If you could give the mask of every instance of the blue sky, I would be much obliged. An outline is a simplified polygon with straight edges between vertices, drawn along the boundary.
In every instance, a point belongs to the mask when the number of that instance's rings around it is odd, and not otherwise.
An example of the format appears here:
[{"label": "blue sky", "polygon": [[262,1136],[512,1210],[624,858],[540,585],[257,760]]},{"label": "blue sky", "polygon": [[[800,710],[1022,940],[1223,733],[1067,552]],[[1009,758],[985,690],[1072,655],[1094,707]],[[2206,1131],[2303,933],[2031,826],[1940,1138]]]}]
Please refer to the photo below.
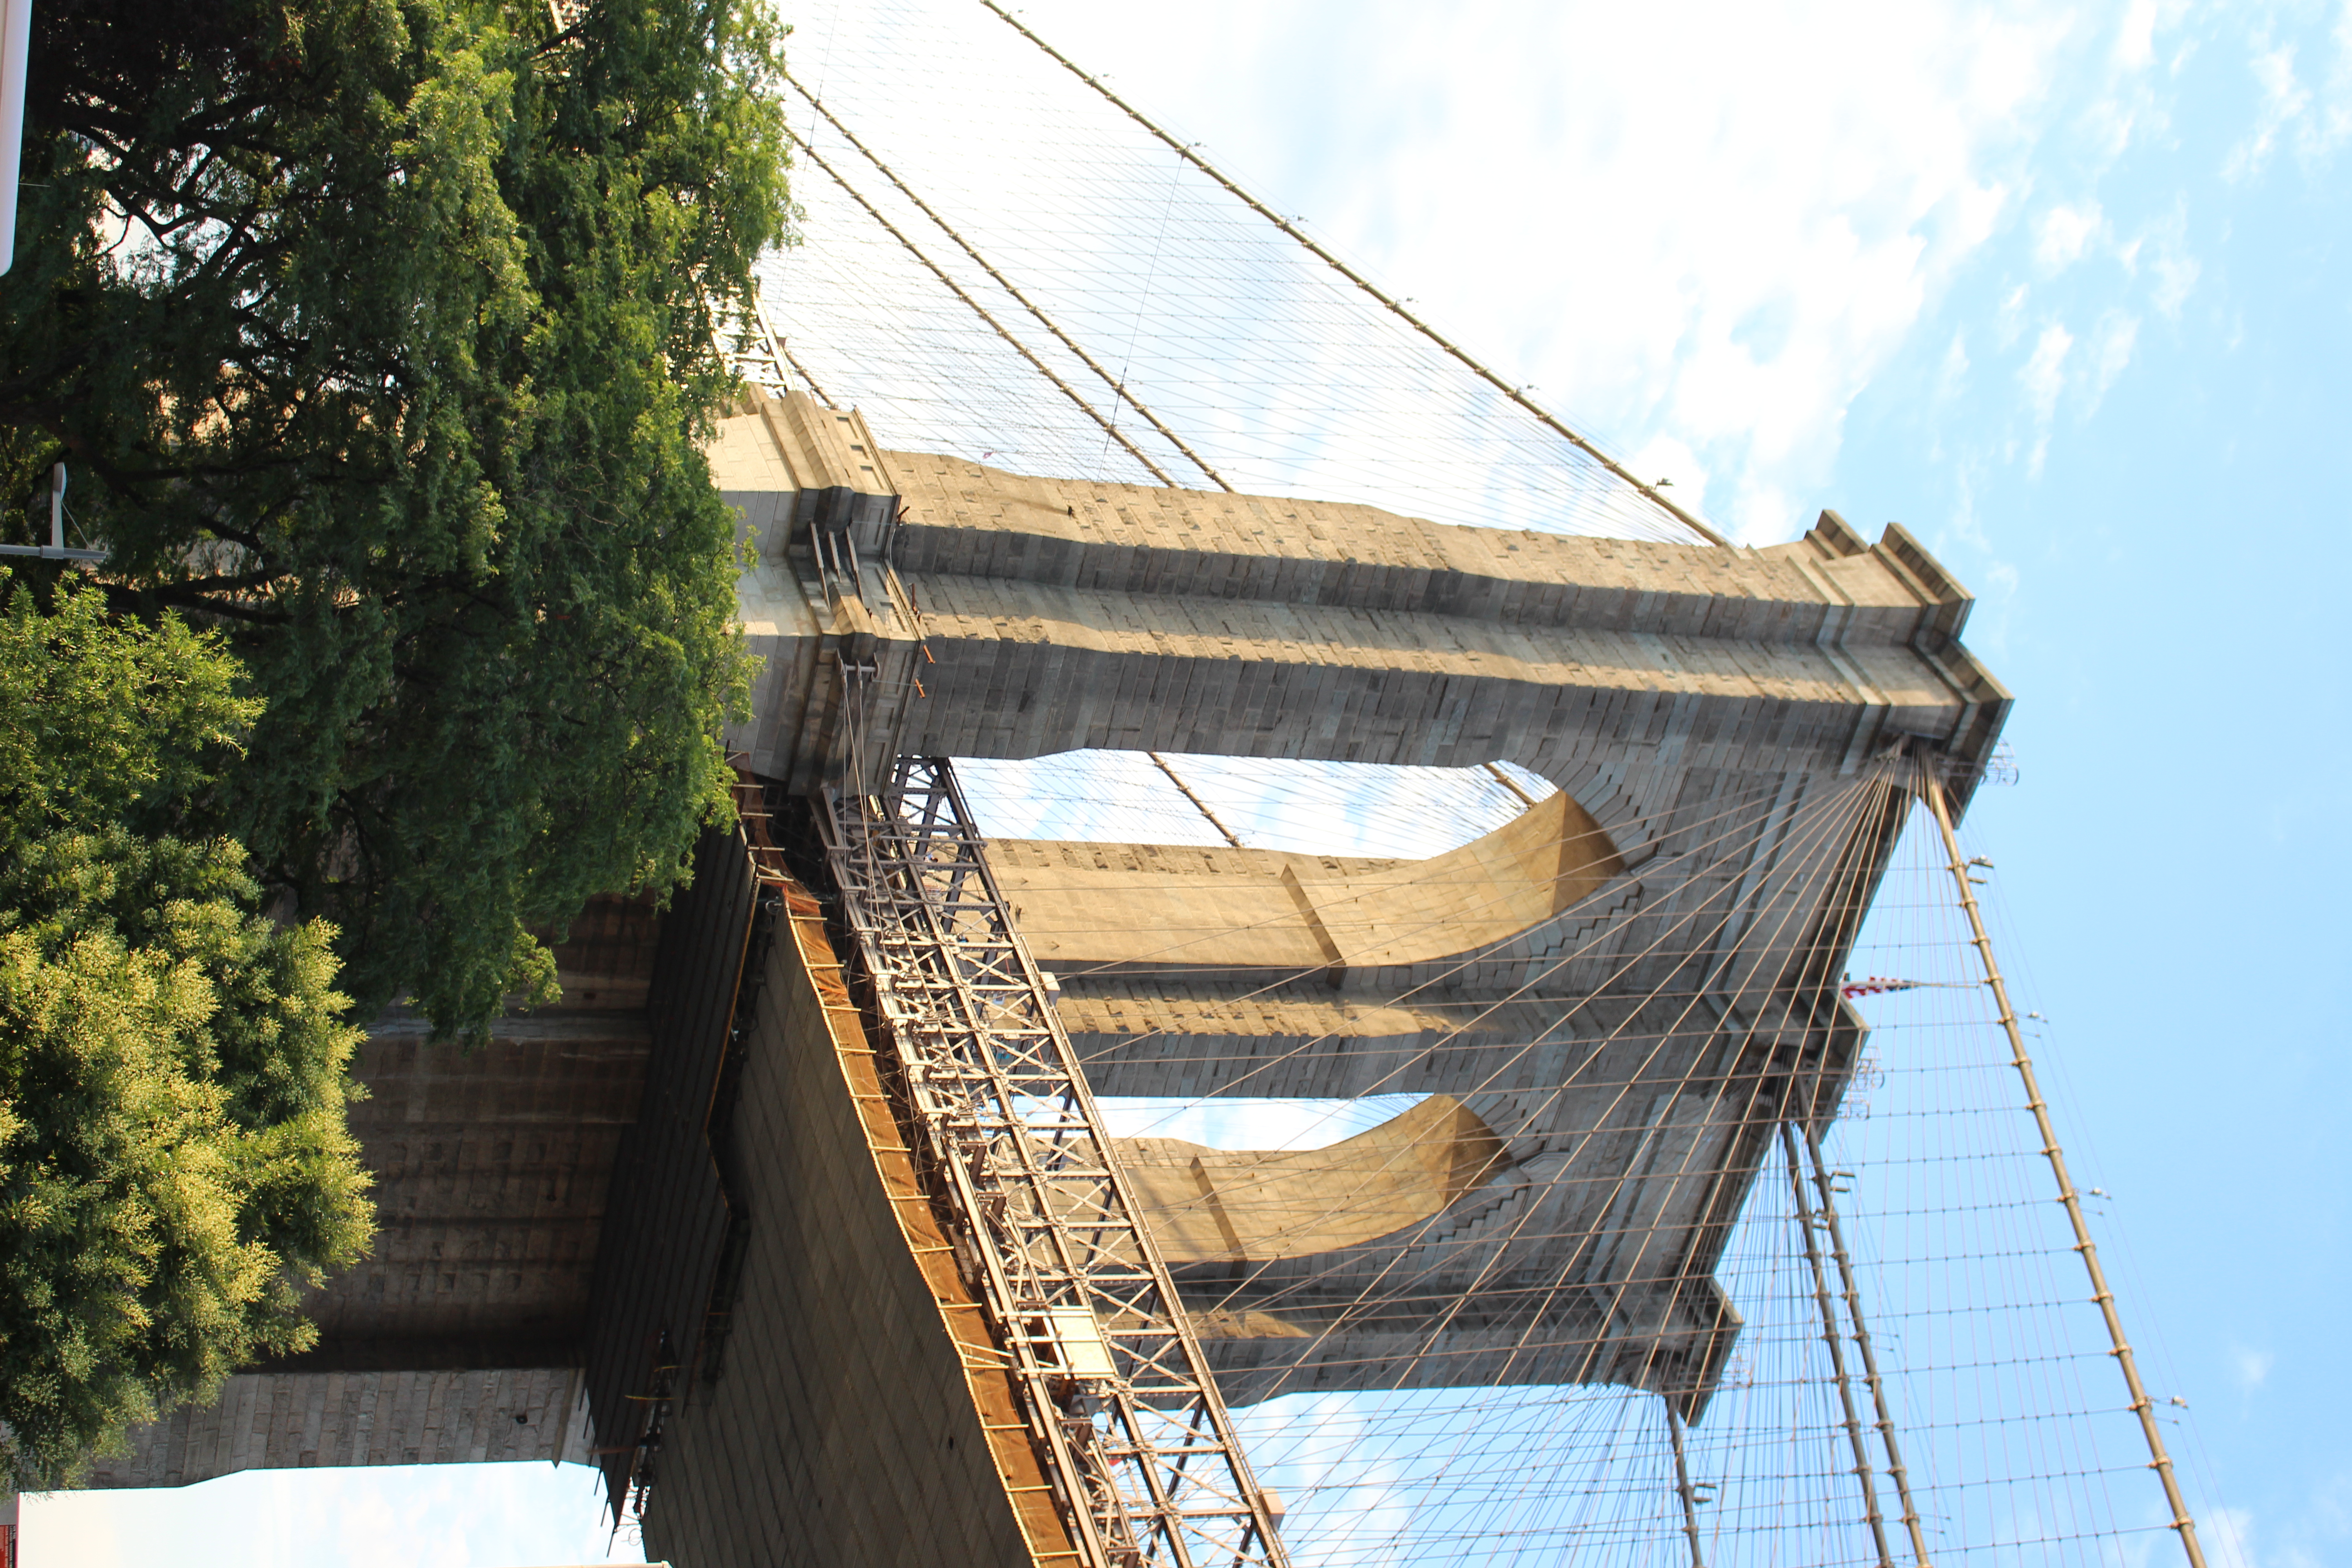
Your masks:
[{"label": "blue sky", "polygon": [[[2000,870],[2023,985],[2056,1026],[2043,1050],[2082,1181],[2116,1194],[2101,1240],[2126,1256],[2127,1318],[2210,1468],[2208,1541],[2247,1568],[2292,1568],[2352,1556],[2352,1443],[2342,1422],[2346,1201],[2337,1127],[2352,1090],[2343,1045],[2346,705],[2340,677],[2352,395],[2352,6],[1603,5],[1339,4],[1122,5],[1033,0],[1024,19],[1082,59],[1546,401],[1754,543],[1793,538],[1827,504],[1869,532],[1899,518],[1981,595],[1969,640],[2021,698],[2011,729],[2023,782],[1981,795],[1972,829]],[[522,1466],[509,1474],[246,1478],[163,1499],[35,1503],[26,1530],[29,1567],[153,1561],[163,1540],[182,1563],[364,1561],[368,1542],[436,1543],[451,1564],[586,1561],[593,1523],[584,1478]],[[259,1541],[247,1521],[296,1521]]]},{"label": "blue sky", "polygon": [[1969,640],[2021,697],[2011,729],[2023,782],[1983,794],[1974,820],[2017,931],[2011,962],[2056,1027],[2043,1048],[2083,1182],[2116,1193],[2102,1239],[2127,1258],[2126,1310],[2157,1379],[2192,1406],[2183,1436],[2210,1463],[2208,1543],[2263,1568],[2339,1561],[2352,1551],[2352,1445],[2339,1418],[2348,1377],[2333,1344],[2346,1299],[2342,906],[2347,858],[2342,638],[2352,352],[2352,8],[2106,6],[1188,7],[1182,24],[1033,2],[1026,17],[1149,104],[1564,413],[1690,492],[1748,542],[1789,539],[1828,504],[1867,531],[1899,518],[1981,595]]}]

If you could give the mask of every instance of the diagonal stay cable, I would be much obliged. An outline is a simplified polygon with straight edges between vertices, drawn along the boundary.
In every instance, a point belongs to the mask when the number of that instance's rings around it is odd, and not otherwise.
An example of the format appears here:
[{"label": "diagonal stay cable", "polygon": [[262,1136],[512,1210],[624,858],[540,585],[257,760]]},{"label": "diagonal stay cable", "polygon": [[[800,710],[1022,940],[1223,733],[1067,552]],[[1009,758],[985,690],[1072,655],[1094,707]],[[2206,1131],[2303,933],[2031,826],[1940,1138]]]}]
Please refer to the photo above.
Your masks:
[{"label": "diagonal stay cable", "polygon": [[[1853,785],[1811,805],[1802,811],[1805,835],[1815,846],[1805,853],[1798,884],[1792,885],[1776,926],[1801,919],[1813,905],[1803,888],[1836,874],[1836,844],[1846,837],[1855,818],[1860,792],[1867,786]],[[1643,1008],[1654,1003],[1680,1008],[1675,1018],[1654,1037],[1643,1059],[1613,1086],[1618,1090],[1608,1104],[1593,1112],[1592,1125],[1579,1135],[1580,1145],[1601,1135],[1619,1111],[1628,1105],[1636,1088],[1665,1089],[1675,1095],[1689,1090],[1702,1068],[1697,1058],[1674,1080],[1651,1079],[1647,1075],[1697,1007],[1702,992],[1670,995],[1660,983],[1641,998]],[[1631,1171],[1619,1173],[1602,1204],[1604,1215],[1624,1193]],[[1517,1237],[1535,1218],[1532,1205],[1512,1222],[1511,1235]],[[1731,999],[1733,1009],[1758,976],[1751,974]],[[1606,1316],[1613,1318],[1625,1292],[1622,1283]],[[1613,1029],[1595,1043],[1596,1050],[1620,1037],[1621,1029]],[[1648,1246],[1645,1239],[1628,1268],[1637,1269]],[[1467,1294],[1444,1314],[1447,1320],[1467,1301]],[[1686,1168],[1668,1179],[1670,1187],[1689,1173]],[[1718,930],[1733,917],[1734,910],[1727,906]],[[1796,834],[1799,818],[1791,817],[1785,831]],[[1685,1168],[1696,1150],[1685,1150]],[[1494,1258],[1486,1267],[1491,1270],[1500,1260]]]},{"label": "diagonal stay cable", "polygon": [[[1619,1091],[1610,1104],[1597,1112],[1594,1125],[1588,1136],[1598,1135],[1618,1108],[1622,1107],[1633,1089],[1645,1081],[1643,1075],[1650,1063],[1654,1062],[1676,1032],[1678,1025],[1655,1037],[1645,1060],[1634,1068],[1627,1079],[1614,1085]],[[1846,820],[1849,816],[1843,804],[1853,797],[1854,791],[1848,788],[1808,809],[1820,812],[1823,817],[1822,826],[1834,836],[1838,824]],[[1402,1263],[1404,1258],[1400,1254],[1382,1266],[1377,1274],[1360,1290],[1354,1306],[1360,1306],[1369,1300],[1390,1272]],[[1671,1005],[1674,999],[1664,993],[1662,981],[1642,998],[1642,1005],[1663,1001]],[[1594,1054],[1587,1057],[1587,1064],[1596,1059],[1598,1052],[1617,1037],[1620,1030],[1612,1029],[1600,1039],[1591,1042]],[[1535,1215],[1531,1207],[1512,1223],[1511,1235],[1517,1236]],[[1343,1325],[1352,1306],[1326,1329],[1326,1334]],[[1445,1321],[1468,1300],[1465,1296],[1456,1300],[1454,1307],[1442,1315]],[[1700,910],[1692,910],[1678,918],[1678,921],[1699,919]],[[1804,906],[1806,901],[1800,899],[1793,901],[1789,911],[1792,914]],[[1307,1282],[1300,1281],[1276,1294],[1285,1294]],[[1629,958],[1618,972],[1623,974],[1634,960]],[[1433,1216],[1431,1221],[1425,1221],[1420,1228],[1425,1232],[1437,1216]],[[1569,1075],[1571,1079],[1580,1075],[1580,1068]],[[1685,997],[1685,1015],[1692,998]],[[1436,1327],[1441,1333],[1444,1324],[1442,1321]],[[1490,1073],[1488,1083],[1494,1082],[1495,1075]],[[1723,919],[1731,918],[1727,909]],[[1488,1268],[1494,1267],[1494,1260],[1490,1260]]]},{"label": "diagonal stay cable", "polygon": [[[1822,873],[1835,875],[1834,863],[1842,858],[1832,853],[1827,856],[1807,855],[1801,858],[1815,869],[1798,873],[1801,881]],[[1798,895],[1790,900],[1783,919],[1813,907],[1813,900],[1798,889],[1790,889]],[[1681,1170],[1666,1178],[1670,1185],[1689,1178],[1692,1173],[1689,1168],[1696,1149],[1693,1147],[1685,1151]],[[1618,1295],[1622,1300],[1624,1285],[1631,1283],[1633,1277],[1642,1275],[1641,1260],[1639,1255],[1630,1267],[1627,1279],[1621,1283]],[[1833,819],[1851,822],[1853,814],[1836,808],[1836,801],[1826,803],[1832,807],[1830,815]],[[1512,1226],[1512,1234],[1516,1237],[1532,1217],[1532,1212],[1523,1215]],[[1686,1071],[1677,1088],[1686,1088],[1691,1080]],[[1526,1351],[1533,1348],[1523,1336],[1519,1350]],[[1758,983],[1756,976],[1743,984],[1742,989]],[[1654,1276],[1652,1282],[1663,1282],[1668,1276]],[[1844,834],[1833,832],[1827,837],[1832,838],[1843,838]],[[1616,1315],[1613,1304],[1608,1315],[1611,1319]],[[1551,1290],[1557,1291],[1559,1282],[1556,1281]],[[1678,1269],[1674,1277],[1679,1278],[1683,1271]],[[1648,1244],[1645,1239],[1643,1250],[1646,1252]],[[1624,1182],[1621,1176],[1618,1185],[1622,1187]],[[1539,1316],[1548,1315],[1549,1308]]]},{"label": "diagonal stay cable", "polygon": [[1097,424],[1165,487],[1177,488],[1176,482],[1132,441],[955,280],[824,158],[808,141],[788,127],[786,131],[799,149],[965,305]]},{"label": "diagonal stay cable", "polygon": [[[1505,1053],[1502,1058],[1489,1072],[1487,1078],[1478,1084],[1455,1091],[1474,1093],[1478,1092],[1492,1086],[1497,1075],[1509,1071],[1529,1047],[1523,1047]],[[1674,924],[1678,926],[1691,921],[1703,918],[1703,910],[1694,910],[1685,912],[1675,919]],[[1624,1038],[1625,1026],[1622,1024],[1611,1029],[1607,1037],[1602,1043]],[[1732,910],[1727,910],[1722,920],[1716,928],[1716,934],[1718,938],[1725,925],[1732,918]],[[1659,1000],[1659,994],[1654,990],[1643,1002]],[[1244,1182],[1234,1190],[1246,1192],[1252,1184]],[[1765,940],[1764,945],[1769,947],[1776,945],[1777,938],[1769,938]],[[1644,950],[1644,954],[1654,954],[1657,945],[1654,943],[1651,947]],[[1776,803],[1769,815],[1776,816],[1780,814],[1780,807]],[[1391,1155],[1390,1164],[1393,1163],[1404,1152],[1401,1151],[1396,1154]],[[1669,1028],[1667,1032],[1671,1036],[1679,1026],[1679,1019],[1676,1025]],[[1732,894],[1734,890],[1727,883],[1723,892]],[[1585,1081],[1580,1072],[1571,1076],[1578,1078],[1578,1081]],[[1801,907],[1810,907],[1801,899],[1798,903]],[[1661,940],[1671,934],[1670,931],[1661,934]],[[1663,1047],[1665,1038],[1662,1036],[1658,1044]],[[1596,1087],[1588,1082],[1586,1087]],[[1185,1205],[1178,1205],[1180,1209]],[[1693,956],[1696,955],[1694,950]],[[1221,1191],[1225,1190],[1221,1186]]]},{"label": "diagonal stay cable", "polygon": [[[1642,1261],[1659,1237],[1654,1220],[1643,1229],[1643,1238],[1634,1258],[1627,1267],[1602,1316],[1604,1324],[1617,1321],[1628,1289],[1639,1279],[1654,1287],[1663,1284],[1676,1287],[1691,1277],[1690,1261],[1686,1256],[1664,1274],[1645,1275]],[[1801,879],[1809,880],[1824,874],[1832,882],[1841,879],[1840,863],[1847,858],[1832,848],[1828,855],[1805,857],[1812,869],[1800,872]],[[1685,1149],[1678,1170],[1665,1178],[1669,1191],[1695,1174],[1691,1167],[1703,1140],[1696,1140]],[[1654,1341],[1643,1355],[1643,1365],[1629,1381],[1649,1387],[1650,1367],[1664,1346]],[[1814,898],[1800,892],[1790,900],[1782,921],[1815,908]],[[1529,1342],[1536,1323],[1532,1320],[1521,1337],[1518,1352],[1527,1352],[1542,1347]],[[1549,1299],[1566,1280],[1565,1273],[1547,1292],[1547,1305],[1537,1315],[1537,1321],[1549,1319]],[[1686,1069],[1672,1090],[1679,1094],[1693,1083],[1692,1069]],[[1795,1085],[1796,1074],[1784,1077],[1782,1093],[1785,1097]],[[1618,1194],[1612,1194],[1601,1213],[1615,1208]],[[1857,814],[1841,811],[1837,815],[1850,825]],[[1622,1193],[1629,1173],[1621,1174],[1615,1185]],[[1532,1216],[1532,1210],[1514,1226],[1514,1233]],[[1740,986],[1743,993],[1758,977],[1753,976]],[[1776,1108],[1776,1115],[1786,1116],[1786,1104]],[[1832,833],[1831,838],[1844,838],[1844,833]],[[1695,1531],[1695,1518],[1685,1523]]]},{"label": "diagonal stay cable", "polygon": [[1273,225],[1556,434],[1711,544],[1731,548],[1727,538],[1632,474],[1592,442],[1527,397],[1522,390],[1507,382],[1255,196],[1050,45],[994,0],[980,0],[983,5],[1234,196]]},{"label": "diagonal stay cable", "polygon": [[1215,484],[1231,494],[1235,489],[1125,385],[1124,378],[1114,376],[1037,304],[1011,281],[952,226],[860,140],[838,117],[787,71],[783,79],[860,154],[1010,296],[1113,391],[1116,398],[1126,402]]},{"label": "diagonal stay cable", "polygon": [[[1685,1169],[1675,1176],[1668,1178],[1670,1184],[1677,1184],[1682,1180],[1686,1179],[1689,1174],[1688,1167],[1691,1156],[1696,1152],[1696,1149],[1685,1150],[1683,1164]],[[1791,910],[1792,914],[1797,910],[1810,907],[1810,900],[1801,897],[1794,900]],[[1513,1235],[1518,1234],[1519,1228],[1524,1226],[1532,1216],[1531,1213],[1524,1215],[1513,1226]],[[1532,1348],[1523,1337],[1519,1349],[1524,1352]],[[1631,1270],[1635,1274],[1640,1274],[1640,1268],[1638,1258]],[[1689,1079],[1686,1072],[1685,1076],[1683,1085],[1678,1087],[1687,1087]],[[1612,1306],[1607,1316],[1612,1318],[1615,1317],[1615,1308]],[[1622,1285],[1619,1293],[1622,1300]],[[1548,1308],[1545,1313],[1538,1316],[1548,1315]],[[1837,858],[1833,856],[1828,858],[1833,859]],[[1622,1185],[1622,1177],[1619,1185]],[[1647,1246],[1645,1241],[1643,1251]]]}]

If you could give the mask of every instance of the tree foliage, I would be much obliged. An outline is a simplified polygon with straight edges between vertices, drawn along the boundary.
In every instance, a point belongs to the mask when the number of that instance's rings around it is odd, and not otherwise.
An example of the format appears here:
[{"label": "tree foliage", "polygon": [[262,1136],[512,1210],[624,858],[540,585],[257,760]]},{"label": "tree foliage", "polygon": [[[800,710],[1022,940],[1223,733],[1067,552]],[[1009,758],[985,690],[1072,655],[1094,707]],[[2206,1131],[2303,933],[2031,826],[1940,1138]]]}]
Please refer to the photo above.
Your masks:
[{"label": "tree foliage", "polygon": [[176,834],[257,712],[225,649],[168,613],[154,628],[107,616],[99,591],[67,583],[46,615],[20,586],[0,615],[0,1469],[16,1485],[62,1481],[89,1452],[178,1398],[208,1396],[236,1364],[306,1347],[316,1334],[299,1310],[300,1288],[364,1254],[373,1222],[364,1173],[347,1127],[348,1061],[361,1031],[342,1022],[331,925],[266,920],[240,845]]},{"label": "tree foliage", "polygon": [[207,826],[247,844],[263,882],[341,925],[347,984],[366,1011],[406,989],[442,1028],[477,1031],[511,991],[548,994],[552,965],[529,929],[566,921],[591,895],[675,881],[700,823],[727,808],[718,731],[748,687],[734,617],[735,535],[696,445],[732,381],[711,348],[711,310],[749,289],[752,258],[784,234],[783,151],[773,74],[779,37],[759,0],[596,0],[561,35],[540,0],[54,1],[36,8],[17,264],[0,286],[0,516],[42,489],[50,462],[68,461],[76,525],[106,543],[116,607],[153,621],[170,608],[224,630],[264,705],[246,750],[204,801]]}]

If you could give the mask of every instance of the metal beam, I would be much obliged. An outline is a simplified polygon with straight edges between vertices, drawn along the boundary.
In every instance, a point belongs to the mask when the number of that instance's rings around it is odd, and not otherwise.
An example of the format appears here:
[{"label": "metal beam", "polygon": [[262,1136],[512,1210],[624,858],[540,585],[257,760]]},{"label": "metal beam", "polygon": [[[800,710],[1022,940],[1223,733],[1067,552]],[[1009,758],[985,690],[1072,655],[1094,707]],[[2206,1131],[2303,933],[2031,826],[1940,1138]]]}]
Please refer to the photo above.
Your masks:
[{"label": "metal beam", "polygon": [[883,793],[824,799],[826,852],[919,1141],[919,1162],[949,1214],[959,1253],[966,1256],[1074,1540],[1097,1568],[1287,1568],[1269,1498],[1252,1475],[1224,1405],[1035,966],[982,855],[982,843],[944,759],[899,758]]}]

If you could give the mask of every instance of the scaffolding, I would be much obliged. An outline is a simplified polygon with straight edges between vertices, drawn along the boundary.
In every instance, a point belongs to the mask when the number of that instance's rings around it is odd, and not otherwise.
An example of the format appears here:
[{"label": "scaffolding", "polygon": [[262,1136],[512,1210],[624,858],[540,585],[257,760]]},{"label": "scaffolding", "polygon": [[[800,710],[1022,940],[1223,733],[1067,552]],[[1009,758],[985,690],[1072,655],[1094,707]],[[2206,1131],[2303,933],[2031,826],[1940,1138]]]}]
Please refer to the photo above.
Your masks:
[{"label": "scaffolding", "polygon": [[1017,935],[946,760],[900,757],[883,794],[825,798],[822,822],[830,865],[902,1086],[918,1147],[961,1260],[988,1310],[1066,1523],[1084,1562],[1105,1568],[1286,1565],[1275,1499],[1253,1479],[1234,1430],[1052,1005],[1047,982]]}]

